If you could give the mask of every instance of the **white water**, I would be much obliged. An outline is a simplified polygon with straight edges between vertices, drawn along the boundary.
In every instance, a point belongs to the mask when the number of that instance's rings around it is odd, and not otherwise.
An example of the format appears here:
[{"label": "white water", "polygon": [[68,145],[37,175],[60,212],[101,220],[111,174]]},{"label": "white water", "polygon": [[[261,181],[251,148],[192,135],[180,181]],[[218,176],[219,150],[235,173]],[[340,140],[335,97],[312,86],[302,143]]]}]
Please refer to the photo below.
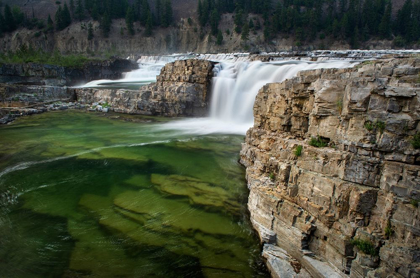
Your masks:
[{"label": "white water", "polygon": [[355,63],[348,61],[338,61],[331,60],[320,62],[296,61],[288,61],[265,63],[259,61],[253,62],[242,62],[242,61],[231,63],[223,62],[215,66],[217,75],[212,79],[212,97],[210,107],[210,114],[208,118],[191,119],[171,122],[164,125],[160,128],[177,130],[182,133],[197,134],[209,134],[213,133],[232,134],[238,134],[243,135],[253,124],[253,107],[256,96],[261,88],[268,83],[280,82],[293,77],[300,71],[305,70],[325,68],[343,68],[352,67]]}]

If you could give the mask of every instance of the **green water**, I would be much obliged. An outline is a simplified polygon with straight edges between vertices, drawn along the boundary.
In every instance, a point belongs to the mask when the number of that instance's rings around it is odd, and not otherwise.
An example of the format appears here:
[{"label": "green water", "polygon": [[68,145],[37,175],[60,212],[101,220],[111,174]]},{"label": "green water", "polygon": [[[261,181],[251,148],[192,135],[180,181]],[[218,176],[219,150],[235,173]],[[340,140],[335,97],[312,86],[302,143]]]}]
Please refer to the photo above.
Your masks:
[{"label": "green water", "polygon": [[131,117],[108,117],[76,111],[48,113],[22,118],[10,125],[0,127],[0,277],[260,277],[268,275],[259,266],[259,245],[247,219],[246,208],[247,191],[244,179],[244,171],[237,162],[240,145],[244,138],[240,136],[181,136],[175,132],[158,131],[156,119]]}]

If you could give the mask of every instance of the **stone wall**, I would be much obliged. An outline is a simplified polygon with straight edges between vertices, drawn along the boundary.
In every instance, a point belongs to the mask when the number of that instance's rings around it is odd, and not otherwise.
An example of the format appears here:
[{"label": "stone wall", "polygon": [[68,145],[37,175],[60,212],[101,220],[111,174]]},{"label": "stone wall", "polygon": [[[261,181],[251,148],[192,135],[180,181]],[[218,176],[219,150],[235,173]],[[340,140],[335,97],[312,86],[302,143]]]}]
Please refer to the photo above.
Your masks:
[{"label": "stone wall", "polygon": [[173,117],[184,116],[205,116],[208,110],[210,90],[210,84],[213,73],[213,63],[208,61],[191,59],[177,61],[165,65],[157,78],[157,82],[140,88],[140,90],[127,90],[77,89],[77,96],[78,102],[91,104],[97,102],[107,102],[115,112],[148,115],[160,115]]},{"label": "stone wall", "polygon": [[[415,149],[412,143],[416,134],[420,134],[420,59],[395,59],[381,62],[366,62],[352,69],[332,69],[304,71],[295,78],[276,84],[268,84],[260,90],[254,106],[255,124],[248,132],[241,153],[241,163],[247,167],[246,173],[250,193],[248,206],[253,224],[265,244],[264,253],[273,276],[289,274],[293,277],[305,277],[307,271],[314,277],[337,277],[350,275],[350,277],[420,277],[420,212],[418,206],[420,195],[420,149]],[[309,144],[311,140],[324,143],[326,147],[316,147]]]}]

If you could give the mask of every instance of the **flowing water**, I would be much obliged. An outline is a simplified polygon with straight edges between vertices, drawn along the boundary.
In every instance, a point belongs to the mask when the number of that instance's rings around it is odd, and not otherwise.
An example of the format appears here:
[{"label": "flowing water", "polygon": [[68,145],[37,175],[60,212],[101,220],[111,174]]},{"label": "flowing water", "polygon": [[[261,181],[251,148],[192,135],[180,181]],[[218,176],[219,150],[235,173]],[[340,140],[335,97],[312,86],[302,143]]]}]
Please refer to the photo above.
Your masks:
[{"label": "flowing water", "polygon": [[45,113],[20,119],[11,125],[0,127],[0,277],[7,277],[252,277],[266,275],[258,266],[259,244],[247,219],[246,208],[247,192],[243,169],[237,162],[242,136],[187,136],[155,130],[158,123],[150,122],[150,118],[105,116],[75,111]]}]

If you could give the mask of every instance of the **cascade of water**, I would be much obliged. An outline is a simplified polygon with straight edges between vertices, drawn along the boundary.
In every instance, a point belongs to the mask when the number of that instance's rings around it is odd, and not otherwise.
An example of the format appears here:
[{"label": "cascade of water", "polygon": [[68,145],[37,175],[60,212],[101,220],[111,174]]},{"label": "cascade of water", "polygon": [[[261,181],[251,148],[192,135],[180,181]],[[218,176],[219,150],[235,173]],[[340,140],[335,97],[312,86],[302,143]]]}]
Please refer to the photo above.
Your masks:
[{"label": "cascade of water", "polygon": [[265,63],[260,61],[250,62],[245,62],[240,60],[235,62],[222,62],[216,65],[215,71],[216,75],[212,81],[210,112],[209,117],[200,119],[191,119],[173,122],[163,125],[163,129],[174,129],[185,133],[200,134],[218,133],[237,134],[245,134],[248,129],[253,125],[253,107],[256,95],[263,86],[268,83],[272,83],[281,82],[296,75],[299,71],[323,68],[344,68],[354,66],[354,62],[346,60],[332,60],[319,62],[301,61],[292,60],[286,61]]}]

